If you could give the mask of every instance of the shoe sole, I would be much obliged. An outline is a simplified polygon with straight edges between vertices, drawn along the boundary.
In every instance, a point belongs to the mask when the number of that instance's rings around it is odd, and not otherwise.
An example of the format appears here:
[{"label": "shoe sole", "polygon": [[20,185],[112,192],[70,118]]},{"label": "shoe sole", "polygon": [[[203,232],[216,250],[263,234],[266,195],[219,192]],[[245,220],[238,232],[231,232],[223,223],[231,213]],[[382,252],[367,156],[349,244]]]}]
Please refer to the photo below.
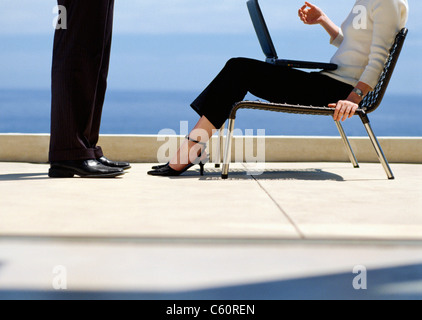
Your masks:
[{"label": "shoe sole", "polygon": [[124,175],[126,173],[122,172],[103,174],[95,174],[91,175],[81,174],[81,173],[74,170],[61,168],[51,168],[48,174],[50,178],[72,178],[76,175],[82,178],[113,178]]},{"label": "shoe sole", "polygon": [[105,166],[116,169],[128,170],[132,168],[132,166],[122,167],[116,166],[112,166],[104,164],[103,165]]}]

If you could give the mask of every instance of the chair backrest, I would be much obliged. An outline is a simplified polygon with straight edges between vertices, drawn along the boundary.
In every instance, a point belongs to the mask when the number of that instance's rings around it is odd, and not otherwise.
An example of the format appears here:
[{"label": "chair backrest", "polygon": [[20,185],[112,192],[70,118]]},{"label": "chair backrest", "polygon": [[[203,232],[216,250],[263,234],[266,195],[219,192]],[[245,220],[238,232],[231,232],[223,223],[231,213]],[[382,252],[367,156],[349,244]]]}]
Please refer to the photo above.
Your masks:
[{"label": "chair backrest", "polygon": [[408,33],[408,28],[403,28],[397,35],[394,43],[392,47],[383,71],[381,75],[378,83],[374,90],[367,95],[361,103],[360,107],[368,113],[375,111],[379,106],[385,94],[386,90],[391,78],[396,65],[403,46]]}]

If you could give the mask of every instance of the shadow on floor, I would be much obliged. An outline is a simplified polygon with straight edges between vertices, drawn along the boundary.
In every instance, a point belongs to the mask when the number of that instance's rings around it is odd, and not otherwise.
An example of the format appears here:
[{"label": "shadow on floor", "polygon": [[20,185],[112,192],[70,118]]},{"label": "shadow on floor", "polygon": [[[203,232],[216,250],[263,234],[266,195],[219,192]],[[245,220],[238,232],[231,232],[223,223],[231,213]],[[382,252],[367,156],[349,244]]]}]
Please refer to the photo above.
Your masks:
[{"label": "shadow on floor", "polygon": [[[268,169],[263,172],[255,172],[251,171],[248,175],[247,169],[230,169],[229,180],[248,180],[252,179],[259,180],[296,180],[319,181],[345,181],[342,176],[319,169],[284,170],[272,170]],[[204,177],[199,175],[199,170],[195,171],[189,171],[178,177],[173,177],[170,179],[187,179],[198,178],[201,180],[221,180],[221,169],[206,169]]]},{"label": "shadow on floor", "polygon": [[205,289],[200,290],[167,292],[107,291],[60,291],[42,291],[0,290],[0,300],[7,300],[142,300],[418,300],[422,299],[422,265],[418,264],[390,268],[367,270],[367,290],[355,290],[352,283],[357,275],[352,273],[333,274],[329,275],[258,283]]},{"label": "shadow on floor", "polygon": [[29,180],[42,180],[49,179],[47,173],[23,173],[19,174],[0,174],[0,181],[10,181]]}]

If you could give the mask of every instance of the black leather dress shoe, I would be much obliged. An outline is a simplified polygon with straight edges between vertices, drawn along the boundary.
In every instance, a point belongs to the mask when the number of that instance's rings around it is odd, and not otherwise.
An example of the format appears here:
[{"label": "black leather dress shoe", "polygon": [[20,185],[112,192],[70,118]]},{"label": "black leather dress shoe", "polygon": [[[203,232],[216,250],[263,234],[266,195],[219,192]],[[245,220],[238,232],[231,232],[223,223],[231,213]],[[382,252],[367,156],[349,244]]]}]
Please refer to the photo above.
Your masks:
[{"label": "black leather dress shoe", "polygon": [[112,161],[103,156],[103,157],[97,159],[97,161],[106,166],[114,168],[120,168],[124,170],[130,169],[131,167],[130,163],[124,162],[118,162]]},{"label": "black leather dress shoe", "polygon": [[75,175],[84,178],[112,178],[124,175],[123,169],[117,168],[113,168],[102,164],[96,160],[82,160],[80,161],[68,161],[52,162],[49,172],[49,177],[54,178],[71,178],[75,176]]}]

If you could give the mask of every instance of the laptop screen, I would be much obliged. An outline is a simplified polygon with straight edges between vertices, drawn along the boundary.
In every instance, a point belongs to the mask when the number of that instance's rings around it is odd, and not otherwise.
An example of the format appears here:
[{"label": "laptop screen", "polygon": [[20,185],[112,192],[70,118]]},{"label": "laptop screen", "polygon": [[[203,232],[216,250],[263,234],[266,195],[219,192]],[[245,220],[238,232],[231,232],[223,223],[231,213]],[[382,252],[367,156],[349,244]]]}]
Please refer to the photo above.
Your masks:
[{"label": "laptop screen", "polygon": [[262,49],[267,59],[278,59],[275,47],[272,40],[267,26],[261,10],[258,0],[249,0],[247,3],[248,9],[256,32]]}]

